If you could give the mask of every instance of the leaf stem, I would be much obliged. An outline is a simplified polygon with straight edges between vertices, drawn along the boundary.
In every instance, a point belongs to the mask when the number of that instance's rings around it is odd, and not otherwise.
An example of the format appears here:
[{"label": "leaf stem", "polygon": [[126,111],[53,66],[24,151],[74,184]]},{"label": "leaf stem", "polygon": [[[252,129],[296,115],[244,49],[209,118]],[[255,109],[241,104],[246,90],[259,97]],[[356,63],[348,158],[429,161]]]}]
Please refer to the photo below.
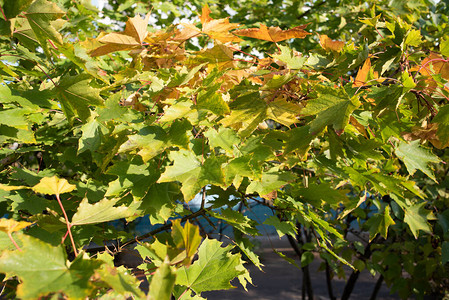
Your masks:
[{"label": "leaf stem", "polygon": [[22,251],[22,250],[18,245],[12,236],[12,234],[13,233],[9,232],[7,233],[9,238],[17,250]]},{"label": "leaf stem", "polygon": [[67,228],[68,232],[71,242],[75,255],[76,256],[78,256],[78,252],[71,232],[71,224],[68,219],[68,217],[61,201],[59,194],[56,194],[56,197],[62,211],[67,225]]},{"label": "leaf stem", "polygon": [[5,14],[3,9],[0,5],[0,11],[1,11],[3,18],[4,16],[5,21],[8,21],[8,19]]}]

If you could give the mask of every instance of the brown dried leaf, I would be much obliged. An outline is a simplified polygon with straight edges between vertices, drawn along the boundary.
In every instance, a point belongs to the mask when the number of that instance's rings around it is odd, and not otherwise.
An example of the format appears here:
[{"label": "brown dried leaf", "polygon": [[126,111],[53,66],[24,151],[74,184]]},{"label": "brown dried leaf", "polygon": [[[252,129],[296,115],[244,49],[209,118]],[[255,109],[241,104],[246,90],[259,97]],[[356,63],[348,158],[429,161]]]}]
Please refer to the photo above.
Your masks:
[{"label": "brown dried leaf", "polygon": [[253,28],[237,30],[233,31],[234,34],[273,42],[277,42],[293,38],[303,38],[311,34],[304,30],[307,25],[303,25],[292,28],[293,29],[283,30],[278,27],[269,27],[269,28],[265,25],[261,23],[260,28]]}]

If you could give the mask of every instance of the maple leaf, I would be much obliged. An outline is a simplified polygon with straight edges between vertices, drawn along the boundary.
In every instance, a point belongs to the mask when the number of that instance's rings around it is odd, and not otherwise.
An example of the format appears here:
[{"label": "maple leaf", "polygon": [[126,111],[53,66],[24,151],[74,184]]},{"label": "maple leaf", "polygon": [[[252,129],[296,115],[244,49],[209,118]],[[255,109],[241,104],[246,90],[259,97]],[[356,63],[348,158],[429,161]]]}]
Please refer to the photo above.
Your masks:
[{"label": "maple leaf", "polygon": [[306,107],[302,111],[303,116],[316,115],[318,116],[310,123],[310,132],[313,134],[320,132],[326,125],[333,125],[335,131],[339,135],[343,133],[345,126],[349,123],[350,116],[355,109],[361,105],[361,104],[357,96],[349,97],[345,91],[341,89],[336,89],[329,87],[317,85],[315,89],[318,93],[318,97],[314,99],[309,100]]},{"label": "maple leaf", "polygon": [[10,233],[18,231],[31,225],[32,225],[32,223],[24,221],[16,221],[12,219],[0,218],[0,231],[6,232],[6,233],[10,234]]},{"label": "maple leaf", "polygon": [[98,38],[98,42],[105,44],[93,50],[90,54],[92,56],[99,56],[107,54],[112,52],[119,51],[136,49],[141,47],[144,41],[148,34],[147,28],[149,20],[150,14],[149,12],[143,20],[140,16],[136,16],[128,19],[126,23],[125,30],[121,33],[110,33],[105,35]]},{"label": "maple leaf", "polygon": [[102,106],[103,104],[103,100],[99,95],[99,89],[92,88],[89,84],[91,77],[87,74],[82,74],[75,76],[66,76],[62,78],[57,86],[52,90],[57,94],[64,112],[69,119],[76,114],[82,119],[87,119],[90,115],[89,105]]},{"label": "maple leaf", "polygon": [[371,67],[371,62],[369,58],[367,58],[364,63],[364,64],[359,70],[353,84],[353,87],[360,87],[365,86],[370,79],[379,79],[378,72],[374,71],[373,73],[370,73]]},{"label": "maple leaf", "polygon": [[93,204],[89,203],[87,198],[84,198],[79,205],[77,212],[73,215],[71,225],[80,225],[100,223],[106,222],[118,219],[125,218],[132,216],[132,212],[127,206],[123,206],[113,207],[119,199],[110,199],[105,198]]},{"label": "maple leaf", "polygon": [[390,211],[390,207],[386,206],[384,211],[380,213],[377,213],[367,221],[365,227],[366,225],[369,229],[369,237],[371,242],[379,232],[381,236],[387,239],[388,231],[388,230],[390,226],[395,224],[394,220],[391,218]]},{"label": "maple leaf", "polygon": [[191,24],[184,23],[180,24],[185,27],[175,36],[174,40],[186,40],[198,35],[202,33],[207,35],[211,38],[215,40],[219,41],[223,43],[232,42],[239,42],[242,40],[229,31],[239,27],[240,25],[236,23],[229,23],[229,18],[219,19],[213,19],[209,16],[210,12],[211,12],[207,4],[202,9],[202,16],[201,14],[200,19],[202,26],[201,30],[195,26]]},{"label": "maple leaf", "polygon": [[24,299],[36,299],[50,292],[58,292],[63,291],[69,298],[76,299],[80,299],[84,298],[88,295],[90,288],[88,281],[93,273],[95,268],[99,267],[100,262],[93,261],[84,259],[82,255],[78,256],[73,262],[68,263],[65,250],[62,245],[54,247],[35,238],[22,234],[18,236],[22,243],[22,251],[4,251],[1,256],[0,263],[0,271],[8,276],[17,276],[22,280],[17,290],[17,297]]},{"label": "maple leaf", "polygon": [[401,142],[395,150],[396,155],[403,161],[410,175],[414,174],[416,170],[420,170],[429,177],[435,181],[436,181],[435,175],[431,169],[428,165],[430,163],[438,163],[441,161],[438,156],[435,155],[431,152],[420,146],[420,140],[416,140],[409,143]]},{"label": "maple leaf", "polygon": [[224,186],[224,175],[221,166],[221,161],[217,158],[212,156],[208,158],[202,163],[193,152],[185,150],[181,150],[176,152],[171,152],[169,155],[170,159],[174,161],[173,165],[166,168],[165,172],[161,176],[157,182],[165,182],[180,181],[182,185],[181,191],[184,195],[184,199],[188,202],[206,185],[213,184],[220,186]]},{"label": "maple leaf", "polygon": [[261,23],[260,28],[256,28],[242,29],[233,31],[234,34],[273,42],[277,42],[289,39],[296,38],[304,38],[312,33],[310,33],[304,30],[307,25],[301,25],[287,30],[283,30],[279,27],[268,27]]},{"label": "maple leaf", "polygon": [[331,39],[326,35],[319,35],[320,40],[320,44],[323,49],[327,51],[333,51],[340,52],[344,46],[346,44],[342,41],[335,41]]},{"label": "maple leaf", "polygon": [[56,4],[45,0],[37,0],[30,6],[25,15],[28,21],[30,26],[43,46],[46,44],[46,37],[58,43],[62,44],[63,42],[61,34],[53,27],[52,22],[62,17],[66,13],[59,8]]},{"label": "maple leaf", "polygon": [[417,239],[419,235],[419,231],[421,230],[430,234],[431,230],[431,226],[428,221],[436,219],[432,211],[426,209],[425,207],[427,204],[426,202],[422,202],[411,206],[405,209],[404,222],[408,225],[414,236]]},{"label": "maple leaf", "polygon": [[[430,77],[433,75],[440,75],[443,79],[449,80],[449,62],[442,57],[441,55],[431,52],[428,57],[425,58],[421,63],[421,65],[415,66],[409,70],[412,71],[418,71],[421,75],[429,77],[425,80],[426,88],[432,90],[437,87],[437,83],[434,78]],[[445,89],[449,90],[446,84]]]},{"label": "maple leaf", "polygon": [[231,280],[237,276],[247,272],[242,265],[241,254],[232,254],[231,250],[233,246],[229,245],[225,247],[221,247],[222,243],[218,241],[206,238],[199,248],[198,253],[199,259],[192,264],[189,268],[183,267],[177,271],[176,284],[183,285],[188,287],[197,293],[218,289],[228,289],[233,287],[230,283]]}]

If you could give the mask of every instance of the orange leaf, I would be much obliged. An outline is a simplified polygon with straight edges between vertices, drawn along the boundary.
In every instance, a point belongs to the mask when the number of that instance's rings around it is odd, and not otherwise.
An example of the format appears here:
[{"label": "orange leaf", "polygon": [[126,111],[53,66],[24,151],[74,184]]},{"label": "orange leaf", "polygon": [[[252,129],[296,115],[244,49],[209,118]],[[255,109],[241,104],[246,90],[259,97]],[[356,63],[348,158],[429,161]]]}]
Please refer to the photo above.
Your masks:
[{"label": "orange leaf", "polygon": [[201,34],[201,30],[194,26],[194,25],[186,23],[181,23],[182,27],[183,26],[185,27],[177,33],[173,39],[176,40],[184,41]]},{"label": "orange leaf", "polygon": [[200,16],[200,20],[202,24],[204,24],[212,20],[213,20],[209,15],[211,11],[210,10],[208,5],[206,4],[202,9],[202,15]]},{"label": "orange leaf", "polygon": [[202,14],[200,18],[202,25],[202,30],[191,24],[187,24],[183,23],[184,28],[175,36],[174,40],[186,40],[191,38],[201,33],[208,35],[211,39],[217,40],[223,43],[232,42],[240,42],[241,39],[228,31],[238,28],[240,25],[236,23],[229,23],[228,18],[222,19],[213,19],[209,16],[210,12],[209,6],[205,5],[202,10]]},{"label": "orange leaf", "polygon": [[[359,70],[353,84],[353,87],[361,87],[365,85],[369,79],[371,64],[369,57],[365,62],[363,66]],[[378,72],[374,72],[372,75],[371,79],[378,79],[379,82],[379,79]]]},{"label": "orange leaf", "polygon": [[130,50],[141,47],[141,46],[145,39],[148,34],[147,28],[150,15],[149,13],[144,20],[138,16],[127,19],[125,30],[121,33],[110,33],[105,35],[98,38],[98,42],[105,45],[99,47],[93,50],[90,54],[92,56],[99,56],[107,54],[112,52],[126,50]]},{"label": "orange leaf", "polygon": [[320,44],[323,49],[327,51],[333,51],[340,52],[344,46],[346,44],[342,41],[335,41],[331,39],[326,35],[319,35],[320,40]]},{"label": "orange leaf", "polygon": [[431,52],[429,56],[422,61],[421,66],[416,66],[411,69],[411,71],[419,71],[422,75],[427,76],[436,75],[434,74],[439,74],[444,78],[448,80],[449,80],[449,62],[445,61],[443,57],[438,54]]},{"label": "orange leaf", "polygon": [[303,29],[308,25],[303,25],[292,28],[293,29],[283,30],[278,27],[269,27],[269,28],[265,25],[261,23],[260,28],[253,28],[237,30],[233,32],[234,34],[273,42],[277,42],[293,38],[303,38],[310,34]]}]

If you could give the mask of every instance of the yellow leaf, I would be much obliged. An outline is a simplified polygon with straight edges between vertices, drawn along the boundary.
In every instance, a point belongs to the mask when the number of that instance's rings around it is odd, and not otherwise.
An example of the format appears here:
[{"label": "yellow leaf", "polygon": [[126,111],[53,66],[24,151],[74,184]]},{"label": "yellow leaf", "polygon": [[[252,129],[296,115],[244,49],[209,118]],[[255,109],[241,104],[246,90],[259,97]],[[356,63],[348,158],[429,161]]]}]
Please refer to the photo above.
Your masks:
[{"label": "yellow leaf", "polygon": [[253,28],[237,30],[233,31],[234,34],[273,42],[277,42],[293,38],[303,38],[311,34],[304,30],[307,25],[303,25],[292,28],[293,29],[283,30],[278,27],[269,27],[269,28],[265,25],[261,23],[260,28]]},{"label": "yellow leaf", "polygon": [[342,41],[335,41],[331,39],[326,35],[319,35],[320,40],[320,44],[323,49],[327,51],[333,51],[340,52],[344,46],[346,44]]},{"label": "yellow leaf", "polygon": [[9,191],[17,190],[22,189],[29,189],[29,187],[25,186],[11,186],[5,185],[0,183],[0,190]]},{"label": "yellow leaf", "polygon": [[67,180],[63,179],[59,179],[58,177],[54,176],[52,177],[46,177],[42,178],[38,184],[31,188],[35,191],[35,192],[44,194],[57,195],[70,192],[74,190],[76,187],[75,185],[69,184]]},{"label": "yellow leaf", "polygon": [[10,234],[10,233],[18,231],[33,224],[33,223],[22,221],[16,221],[12,219],[1,218],[0,221],[0,231],[6,232],[6,233]]}]

